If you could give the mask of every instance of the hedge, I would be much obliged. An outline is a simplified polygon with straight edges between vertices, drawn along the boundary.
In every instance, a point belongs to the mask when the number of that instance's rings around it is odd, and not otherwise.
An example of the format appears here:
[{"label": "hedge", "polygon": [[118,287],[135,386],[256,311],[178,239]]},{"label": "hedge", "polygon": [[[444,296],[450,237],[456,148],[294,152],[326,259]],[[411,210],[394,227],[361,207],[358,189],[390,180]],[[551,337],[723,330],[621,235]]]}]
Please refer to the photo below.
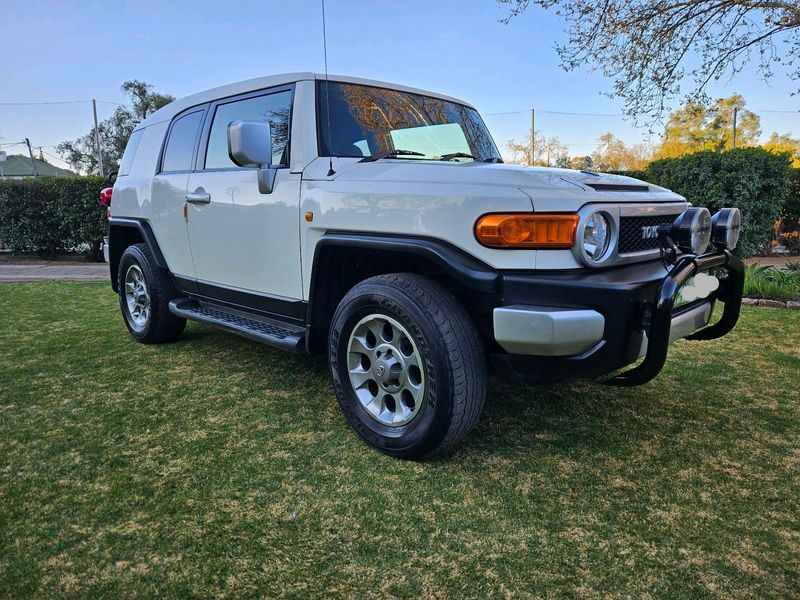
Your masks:
[{"label": "hedge", "polygon": [[695,206],[705,206],[713,213],[723,207],[739,207],[742,213],[742,228],[740,240],[736,253],[742,256],[751,256],[770,242],[775,221],[784,214],[785,207],[797,206],[800,201],[800,181],[795,170],[791,169],[788,155],[771,153],[761,148],[742,148],[722,152],[704,151],[677,158],[662,159],[650,163],[644,171],[627,174],[670,189],[682,195]]},{"label": "hedge", "polygon": [[57,253],[73,251],[88,245],[88,254],[92,260],[101,260],[100,245],[107,228],[106,209],[98,203],[99,193],[106,179],[98,176],[84,177],[42,177],[0,181],[0,247],[10,249],[14,254],[35,252],[52,259]]},{"label": "hedge", "polygon": [[783,221],[782,226],[784,232],[795,232],[800,231],[800,169],[794,168],[790,177],[790,193],[781,215]]}]

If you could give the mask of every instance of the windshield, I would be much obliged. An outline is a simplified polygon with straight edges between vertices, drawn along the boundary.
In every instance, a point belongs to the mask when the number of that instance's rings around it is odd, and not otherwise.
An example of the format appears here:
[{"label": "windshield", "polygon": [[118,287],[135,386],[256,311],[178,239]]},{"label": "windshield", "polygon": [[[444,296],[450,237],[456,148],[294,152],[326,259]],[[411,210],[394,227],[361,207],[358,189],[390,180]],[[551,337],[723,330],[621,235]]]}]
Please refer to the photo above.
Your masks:
[{"label": "windshield", "polygon": [[429,160],[488,161],[499,160],[500,155],[486,127],[475,109],[453,102],[412,93],[363,85],[320,81],[317,86],[318,110],[318,135],[321,156],[365,158],[384,152],[395,158],[414,160]]}]

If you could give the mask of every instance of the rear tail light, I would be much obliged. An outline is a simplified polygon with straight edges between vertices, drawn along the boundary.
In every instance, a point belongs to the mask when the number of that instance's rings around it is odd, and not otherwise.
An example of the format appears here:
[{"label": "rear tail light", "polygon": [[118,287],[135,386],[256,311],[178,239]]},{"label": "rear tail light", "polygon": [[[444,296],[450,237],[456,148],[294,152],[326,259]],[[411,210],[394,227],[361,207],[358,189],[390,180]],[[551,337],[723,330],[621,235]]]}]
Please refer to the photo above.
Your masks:
[{"label": "rear tail light", "polygon": [[110,207],[112,199],[113,189],[112,187],[106,187],[101,190],[99,196],[99,203],[107,208],[107,217],[110,218],[111,216]]},{"label": "rear tail light", "polygon": [[572,214],[488,214],[478,219],[475,226],[475,236],[480,243],[486,246],[496,248],[541,249],[568,249],[573,247],[579,216]]},{"label": "rear tail light", "polygon": [[99,196],[99,203],[109,208],[111,203],[113,191],[113,187],[106,187],[101,190]]}]

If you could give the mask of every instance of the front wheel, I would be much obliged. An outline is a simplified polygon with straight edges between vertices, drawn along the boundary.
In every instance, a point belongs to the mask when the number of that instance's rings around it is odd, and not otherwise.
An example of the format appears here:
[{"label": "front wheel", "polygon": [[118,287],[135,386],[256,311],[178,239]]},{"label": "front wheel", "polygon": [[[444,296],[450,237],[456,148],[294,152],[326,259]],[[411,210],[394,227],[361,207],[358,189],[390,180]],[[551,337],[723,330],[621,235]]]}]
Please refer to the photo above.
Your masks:
[{"label": "front wheel", "polygon": [[373,277],[358,284],[344,296],[334,315],[329,338],[330,366],[333,385],[341,408],[349,423],[364,440],[385,453],[402,458],[419,458],[448,450],[462,440],[477,422],[483,407],[486,391],[485,357],[478,333],[466,312],[453,296],[438,284],[415,274],[394,274]]}]

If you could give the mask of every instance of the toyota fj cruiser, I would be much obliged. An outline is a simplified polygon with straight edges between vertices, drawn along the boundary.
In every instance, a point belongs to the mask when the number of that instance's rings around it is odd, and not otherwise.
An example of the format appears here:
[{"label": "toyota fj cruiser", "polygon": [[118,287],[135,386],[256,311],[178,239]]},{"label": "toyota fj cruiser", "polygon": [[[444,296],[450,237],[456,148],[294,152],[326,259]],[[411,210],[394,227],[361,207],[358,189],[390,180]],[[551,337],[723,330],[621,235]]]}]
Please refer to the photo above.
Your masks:
[{"label": "toyota fj cruiser", "polygon": [[[103,201],[110,206],[108,257],[112,286],[118,293],[125,324],[135,340],[150,344],[178,339],[188,319],[208,323],[284,350],[327,354],[336,397],[349,423],[364,440],[392,456],[414,458],[446,450],[464,438],[479,418],[486,393],[486,354],[500,355],[513,369],[531,376],[596,378],[615,385],[641,385],[657,375],[665,361],[669,344],[679,338],[706,340],[726,335],[738,320],[743,282],[743,263],[731,254],[739,235],[739,210],[730,207],[712,215],[667,189],[626,177],[597,172],[505,165],[476,108],[452,97],[381,82],[303,73],[269,77],[228,85],[173,102],[144,120],[130,137],[113,189],[103,190]],[[718,321],[709,323],[716,300],[725,304]]]}]

